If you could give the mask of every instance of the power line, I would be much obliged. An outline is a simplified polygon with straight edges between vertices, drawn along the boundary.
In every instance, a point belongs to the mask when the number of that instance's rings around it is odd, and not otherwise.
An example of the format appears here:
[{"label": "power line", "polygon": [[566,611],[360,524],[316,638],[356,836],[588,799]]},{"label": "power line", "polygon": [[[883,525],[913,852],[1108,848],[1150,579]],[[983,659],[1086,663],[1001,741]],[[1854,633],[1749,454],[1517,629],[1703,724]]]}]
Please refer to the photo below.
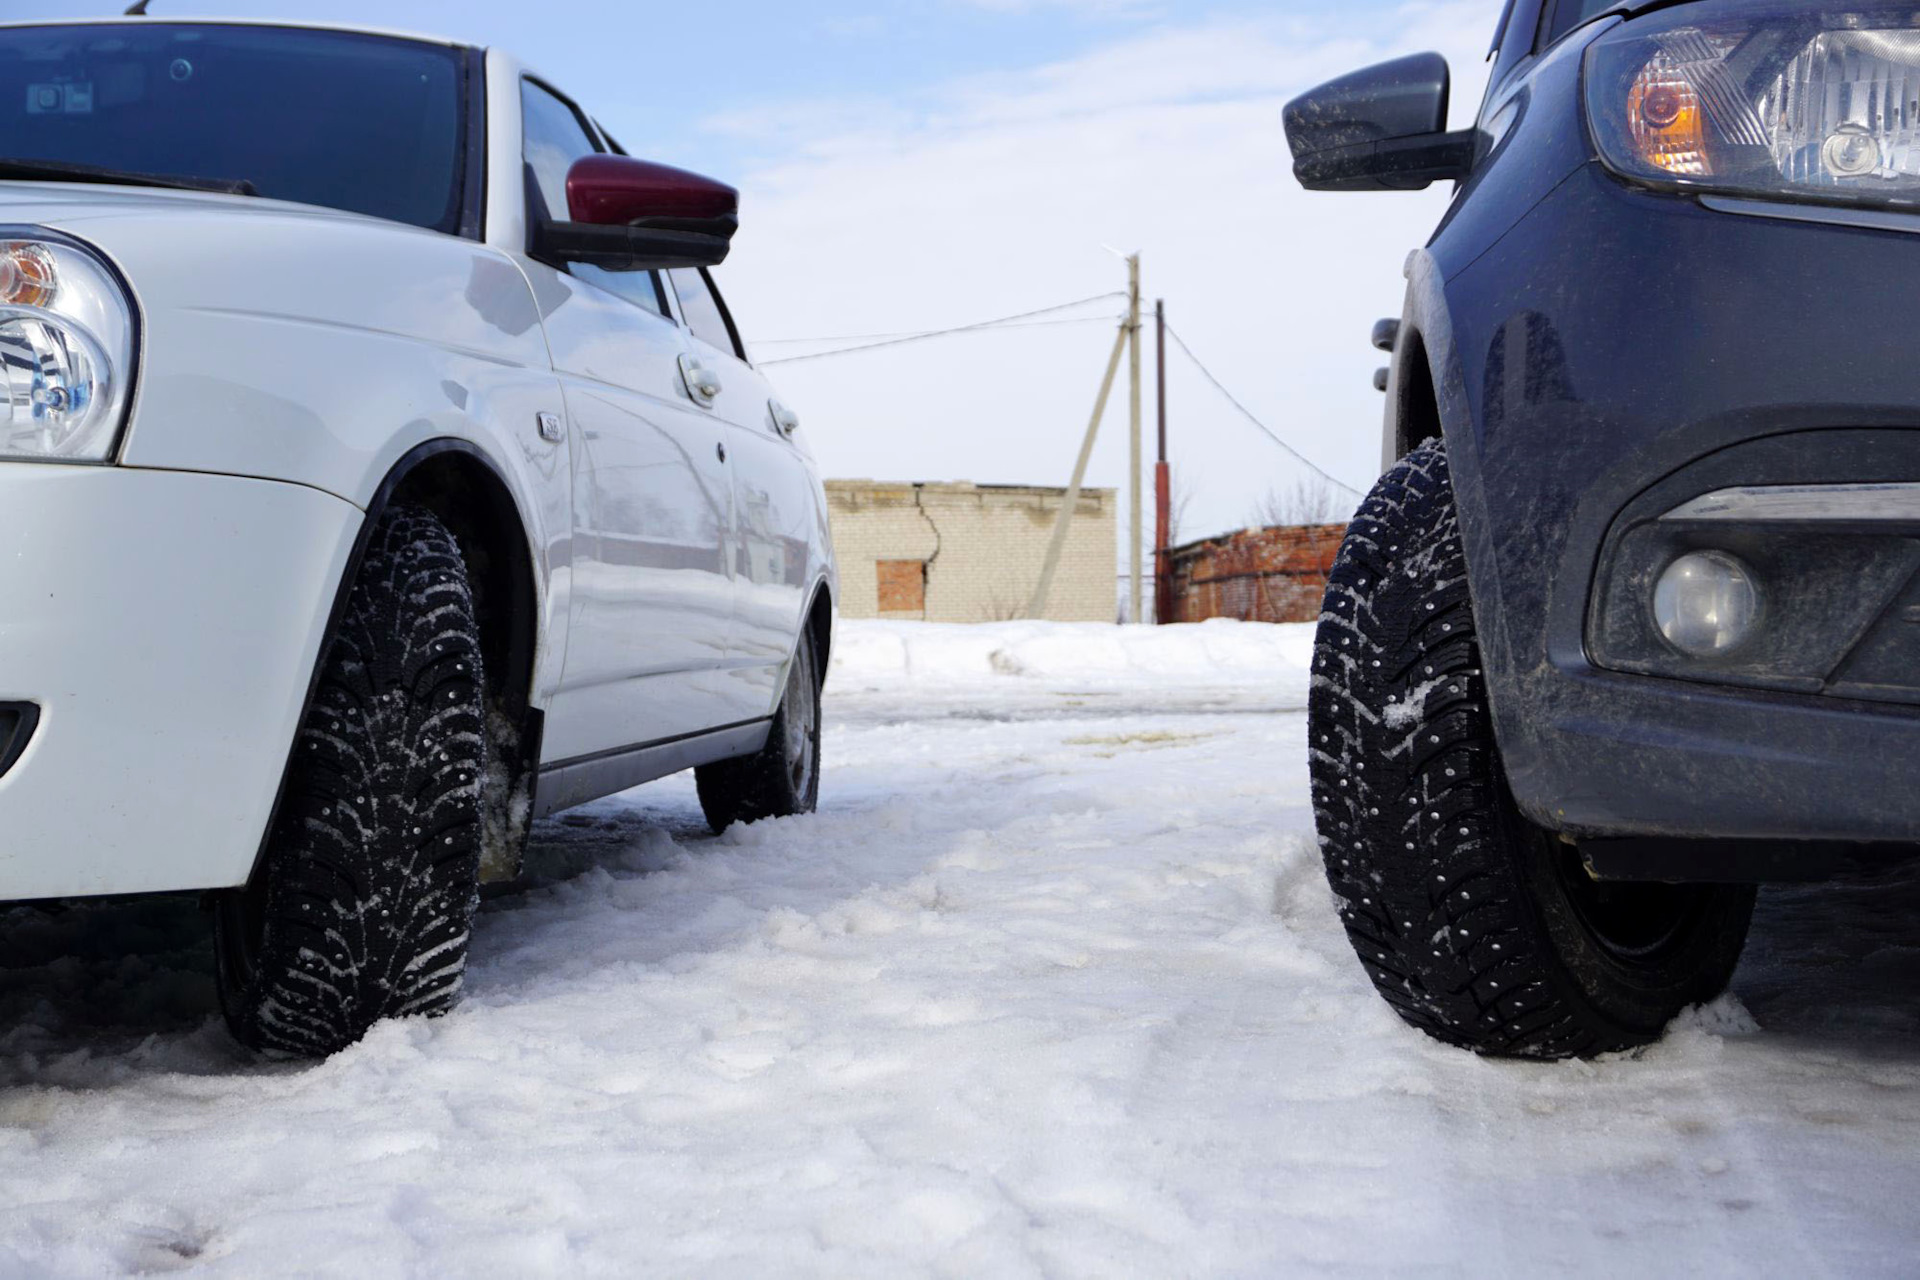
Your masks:
[{"label": "power line", "polygon": [[1335,477],[1313,462],[1284,440],[1256,416],[1236,397],[1231,393],[1197,356],[1173,327],[1168,324],[1167,333],[1200,373],[1226,398],[1243,417],[1280,447],[1314,473],[1341,489],[1363,499],[1365,494]]},{"label": "power line", "polygon": [[1119,290],[1067,303],[1009,316],[946,329],[923,332],[829,351],[762,361],[762,367],[815,360],[913,343],[951,335],[1011,325],[1015,322],[1028,320],[1124,296]]},{"label": "power line", "polygon": [[[819,343],[880,341],[904,338],[919,338],[970,331],[966,330],[939,330],[790,338],[754,338],[754,346],[803,345]],[[1093,323],[1108,324],[1116,323],[1120,317],[1105,315],[1096,316],[1020,322],[1006,322],[991,326],[994,330],[1068,326]],[[831,352],[819,354],[838,354]]]}]

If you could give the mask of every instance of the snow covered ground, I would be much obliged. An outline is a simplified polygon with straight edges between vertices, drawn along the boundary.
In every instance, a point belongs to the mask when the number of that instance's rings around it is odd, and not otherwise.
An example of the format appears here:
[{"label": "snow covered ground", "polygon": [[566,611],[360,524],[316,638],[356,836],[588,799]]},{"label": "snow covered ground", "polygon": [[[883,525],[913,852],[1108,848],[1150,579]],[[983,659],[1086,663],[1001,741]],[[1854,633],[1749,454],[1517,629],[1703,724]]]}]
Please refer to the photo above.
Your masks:
[{"label": "snow covered ground", "polygon": [[191,901],[0,914],[0,1276],[190,1270],[216,1275],[1268,1275],[1293,1272],[1912,1275],[1920,1255],[1920,881],[1768,894],[1735,993],[1634,1057],[1553,1067],[1487,1063],[1431,1044],[1399,1024],[1370,992],[1339,931],[1311,842],[1302,744],[1306,632],[1225,624],[1158,632],[1014,625],[983,628],[846,626],[833,679],[822,813],[709,838],[686,780],[670,780],[540,826],[534,889],[487,906],[463,1010],[439,1022],[390,1025],[325,1065],[258,1064],[232,1050],[217,1023],[201,915]]}]

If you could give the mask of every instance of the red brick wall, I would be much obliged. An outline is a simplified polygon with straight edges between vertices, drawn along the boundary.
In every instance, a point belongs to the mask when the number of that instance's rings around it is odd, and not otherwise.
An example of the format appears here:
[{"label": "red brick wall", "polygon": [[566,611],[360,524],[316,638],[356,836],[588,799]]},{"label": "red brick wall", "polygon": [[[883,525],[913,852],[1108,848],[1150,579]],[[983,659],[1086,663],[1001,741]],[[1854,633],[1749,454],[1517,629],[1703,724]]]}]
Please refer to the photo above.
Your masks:
[{"label": "red brick wall", "polygon": [[876,563],[878,587],[878,612],[882,615],[915,613],[924,617],[926,606],[927,566],[924,560],[881,560]]},{"label": "red brick wall", "polygon": [[1312,622],[1318,618],[1329,572],[1345,532],[1345,525],[1319,525],[1248,530],[1175,549],[1168,554],[1170,622],[1197,622],[1217,617],[1266,622]]}]

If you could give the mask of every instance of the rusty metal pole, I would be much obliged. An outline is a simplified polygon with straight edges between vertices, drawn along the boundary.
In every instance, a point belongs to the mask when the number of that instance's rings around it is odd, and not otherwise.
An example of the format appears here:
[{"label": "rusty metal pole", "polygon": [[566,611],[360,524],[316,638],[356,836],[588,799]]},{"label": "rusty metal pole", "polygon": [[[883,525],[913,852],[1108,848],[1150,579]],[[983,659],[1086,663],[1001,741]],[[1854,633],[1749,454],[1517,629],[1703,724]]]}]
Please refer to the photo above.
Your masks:
[{"label": "rusty metal pole", "polygon": [[1157,342],[1156,371],[1158,446],[1155,482],[1156,519],[1154,579],[1155,622],[1161,625],[1170,624],[1174,619],[1169,556],[1171,534],[1171,499],[1167,441],[1166,320],[1164,300],[1157,300],[1155,309]]},{"label": "rusty metal pole", "polygon": [[1130,486],[1131,494],[1130,535],[1130,575],[1131,597],[1129,620],[1134,625],[1144,624],[1143,571],[1142,541],[1144,505],[1142,499],[1142,422],[1143,418],[1141,366],[1141,255],[1136,253],[1127,260],[1129,269],[1130,443]]}]

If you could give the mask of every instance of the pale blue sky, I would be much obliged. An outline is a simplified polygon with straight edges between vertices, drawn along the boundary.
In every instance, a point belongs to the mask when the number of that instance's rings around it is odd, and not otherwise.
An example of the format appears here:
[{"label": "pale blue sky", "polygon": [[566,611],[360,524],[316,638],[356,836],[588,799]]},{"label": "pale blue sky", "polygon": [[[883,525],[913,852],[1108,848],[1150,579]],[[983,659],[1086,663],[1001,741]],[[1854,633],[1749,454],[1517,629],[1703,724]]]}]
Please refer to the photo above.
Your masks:
[{"label": "pale blue sky", "polygon": [[[743,229],[721,279],[749,341],[763,359],[821,350],[785,338],[942,329],[1112,291],[1125,280],[1109,245],[1144,253],[1147,297],[1166,296],[1175,325],[1232,391],[1292,444],[1356,489],[1378,474],[1381,397],[1371,389],[1370,324],[1402,309],[1401,263],[1444,213],[1449,193],[1345,196],[1304,193],[1292,181],[1279,118],[1283,102],[1320,80],[1398,54],[1434,48],[1450,56],[1456,77],[1454,127],[1470,118],[1484,79],[1483,54],[1503,0],[766,0],[688,5],[577,0],[153,0],[154,16],[241,16],[319,20],[430,32],[514,51],[590,108],[634,152],[722,177],[743,189]],[[772,368],[781,396],[799,410],[827,475],[909,481],[1065,483],[1112,338],[1112,301],[1085,308],[1086,325],[995,331]],[[1243,524],[1267,490],[1288,490],[1306,474],[1175,356],[1168,369],[1175,477],[1194,496],[1185,534],[1208,535]],[[1090,483],[1117,486],[1126,478],[1125,398],[1117,397],[1093,460]],[[110,16],[125,0],[0,0],[6,19]]]},{"label": "pale blue sky", "polygon": [[[700,127],[716,115],[820,98],[908,100],[933,84],[1067,60],[1109,42],[1173,23],[1188,27],[1213,20],[1293,14],[1379,14],[1388,7],[1375,0],[1230,0],[1201,4],[1123,0],[767,0],[687,4],[601,0],[306,0],[152,0],[152,15],[290,18],[382,26],[510,48],[590,106],[631,150],[728,171],[757,159],[751,143]],[[112,0],[7,0],[7,20],[108,16],[126,7]]]}]

